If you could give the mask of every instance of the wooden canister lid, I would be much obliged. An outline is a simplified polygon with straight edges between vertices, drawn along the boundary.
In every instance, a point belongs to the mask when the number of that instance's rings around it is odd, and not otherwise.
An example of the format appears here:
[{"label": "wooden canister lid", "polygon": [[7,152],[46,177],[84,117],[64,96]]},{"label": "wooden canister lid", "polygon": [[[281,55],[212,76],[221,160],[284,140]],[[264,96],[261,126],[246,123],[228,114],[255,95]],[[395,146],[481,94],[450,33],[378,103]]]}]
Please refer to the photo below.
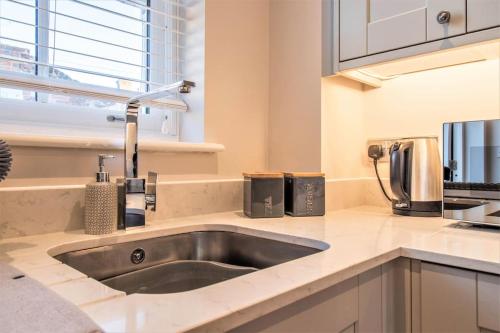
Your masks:
[{"label": "wooden canister lid", "polygon": [[251,178],[283,178],[283,173],[279,172],[244,172],[243,175],[244,177]]},{"label": "wooden canister lid", "polygon": [[290,177],[297,178],[301,177],[305,178],[320,177],[324,177],[324,173],[318,172],[286,172],[288,173],[284,173],[285,177]]}]

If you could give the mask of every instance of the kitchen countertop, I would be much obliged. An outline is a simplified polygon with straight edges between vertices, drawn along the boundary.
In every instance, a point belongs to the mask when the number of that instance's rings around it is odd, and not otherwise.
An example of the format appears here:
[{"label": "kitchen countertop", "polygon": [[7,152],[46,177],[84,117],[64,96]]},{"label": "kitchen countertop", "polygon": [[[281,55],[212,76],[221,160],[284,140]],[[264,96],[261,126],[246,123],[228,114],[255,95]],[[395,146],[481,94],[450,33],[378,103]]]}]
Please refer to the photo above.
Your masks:
[{"label": "kitchen countertop", "polygon": [[[204,331],[224,331],[261,316],[395,258],[402,256],[492,273],[500,275],[500,230],[466,228],[454,221],[438,218],[425,218],[394,216],[386,209],[374,207],[359,207],[353,209],[330,212],[324,217],[265,219],[247,219],[237,212],[222,213],[170,220],[139,229],[102,236],[85,235],[81,232],[64,232],[0,240],[0,261],[8,263],[44,284],[77,305],[107,332],[139,331],[143,332]],[[157,295],[125,294],[107,287],[68,266],[61,263],[50,256],[74,250],[185,232],[195,230],[221,230],[234,231],[311,246],[320,246],[324,241],[331,246],[325,251],[199,289],[181,293]]]}]

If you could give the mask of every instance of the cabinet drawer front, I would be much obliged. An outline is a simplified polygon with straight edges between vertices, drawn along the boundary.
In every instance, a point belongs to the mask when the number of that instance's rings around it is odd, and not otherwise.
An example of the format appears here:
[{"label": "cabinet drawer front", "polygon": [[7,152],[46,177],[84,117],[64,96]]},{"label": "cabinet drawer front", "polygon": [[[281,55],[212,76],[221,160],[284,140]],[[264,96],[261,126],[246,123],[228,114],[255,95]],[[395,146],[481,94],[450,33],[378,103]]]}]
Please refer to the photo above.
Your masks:
[{"label": "cabinet drawer front", "polygon": [[[465,0],[429,0],[427,8],[427,41],[451,37],[457,35],[466,33],[466,4]],[[445,11],[450,12],[450,19],[448,23],[440,24],[437,19],[438,13]]]},{"label": "cabinet drawer front", "polygon": [[415,10],[373,22],[369,23],[367,28],[368,32],[368,54],[372,54],[426,42],[426,8],[420,8]]},{"label": "cabinet drawer front", "polygon": [[467,0],[467,32],[471,32],[483,29],[491,28],[500,25],[500,0]]},{"label": "cabinet drawer front", "polygon": [[478,273],[478,323],[480,327],[495,331],[500,332],[500,276],[488,274]]}]

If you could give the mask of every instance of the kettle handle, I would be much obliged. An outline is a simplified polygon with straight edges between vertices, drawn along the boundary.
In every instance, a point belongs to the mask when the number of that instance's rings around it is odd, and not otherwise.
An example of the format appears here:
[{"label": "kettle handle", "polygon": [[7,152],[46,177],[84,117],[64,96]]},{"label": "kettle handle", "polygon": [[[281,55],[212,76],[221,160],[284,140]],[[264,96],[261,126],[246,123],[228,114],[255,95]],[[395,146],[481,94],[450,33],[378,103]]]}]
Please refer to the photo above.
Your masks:
[{"label": "kettle handle", "polygon": [[391,146],[390,151],[390,183],[391,189],[396,199],[401,203],[406,203],[408,208],[410,203],[410,193],[406,192],[410,189],[410,177],[406,177],[403,175],[408,175],[412,172],[406,172],[407,168],[411,168],[411,162],[404,158],[404,153],[412,148],[412,143],[400,143],[396,142]]}]

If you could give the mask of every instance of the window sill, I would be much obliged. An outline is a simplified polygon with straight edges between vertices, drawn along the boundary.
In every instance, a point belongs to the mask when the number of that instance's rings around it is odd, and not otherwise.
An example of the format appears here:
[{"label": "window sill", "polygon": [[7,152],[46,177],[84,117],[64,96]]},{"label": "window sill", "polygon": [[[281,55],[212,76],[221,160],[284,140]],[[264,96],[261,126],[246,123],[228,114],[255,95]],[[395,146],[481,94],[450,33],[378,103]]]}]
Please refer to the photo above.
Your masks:
[{"label": "window sill", "polygon": [[[12,146],[35,147],[72,148],[89,149],[124,150],[124,139],[116,136],[106,136],[98,135],[94,136],[82,135],[64,135],[26,134],[2,132],[0,137],[6,141]],[[215,153],[225,151],[224,145],[215,143],[192,143],[162,140],[161,138],[146,137],[139,139],[139,146],[140,151],[158,152],[186,152]]]}]

